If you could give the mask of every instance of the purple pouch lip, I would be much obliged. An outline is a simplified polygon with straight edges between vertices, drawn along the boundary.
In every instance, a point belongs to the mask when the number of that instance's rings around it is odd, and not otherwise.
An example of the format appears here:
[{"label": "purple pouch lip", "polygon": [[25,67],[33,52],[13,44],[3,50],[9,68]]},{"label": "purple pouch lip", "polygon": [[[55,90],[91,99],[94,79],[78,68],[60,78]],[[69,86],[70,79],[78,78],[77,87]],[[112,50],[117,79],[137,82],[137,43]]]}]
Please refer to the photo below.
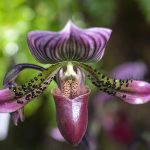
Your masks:
[{"label": "purple pouch lip", "polygon": [[70,99],[61,94],[61,91],[57,88],[52,91],[52,94],[54,97],[56,107],[56,111],[57,121],[58,127],[63,137],[71,144],[75,146],[79,144],[83,137],[85,133],[87,127],[88,121],[88,108],[87,110],[88,102],[88,97],[90,93],[90,89],[87,87],[86,86],[84,94],[78,96],[73,99]]}]

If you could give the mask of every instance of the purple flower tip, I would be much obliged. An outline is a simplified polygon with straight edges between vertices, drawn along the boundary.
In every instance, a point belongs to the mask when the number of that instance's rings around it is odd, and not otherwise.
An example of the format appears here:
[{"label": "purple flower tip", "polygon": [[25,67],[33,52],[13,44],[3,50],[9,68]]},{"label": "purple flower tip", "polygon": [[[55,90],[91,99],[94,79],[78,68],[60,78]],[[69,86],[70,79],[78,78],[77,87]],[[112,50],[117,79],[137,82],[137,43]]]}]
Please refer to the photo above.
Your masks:
[{"label": "purple flower tip", "polygon": [[117,92],[116,95],[118,97],[131,104],[142,104],[147,102],[150,101],[150,84],[146,82],[142,81],[140,81],[132,80],[130,84],[129,83],[128,87],[124,86],[125,87],[122,87],[121,91]]},{"label": "purple flower tip", "polygon": [[103,56],[107,41],[108,41],[111,33],[111,30],[106,28],[94,28],[82,29],[73,24],[70,20],[62,30],[58,32],[44,31],[35,31],[29,32],[27,39],[28,39],[28,44],[32,54],[36,59],[42,63],[53,63],[61,61],[65,61],[69,60],[85,62],[90,61],[99,61],[102,57]]},{"label": "purple flower tip", "polygon": [[[0,113],[6,112],[11,113],[17,111],[22,108],[25,107],[23,106],[29,102],[24,98],[26,97],[19,98],[21,99],[17,99],[16,100],[15,95],[9,88],[5,88],[5,89],[0,90]],[[20,119],[19,118],[22,120],[21,118],[16,116],[15,118],[18,119],[16,118]]]}]

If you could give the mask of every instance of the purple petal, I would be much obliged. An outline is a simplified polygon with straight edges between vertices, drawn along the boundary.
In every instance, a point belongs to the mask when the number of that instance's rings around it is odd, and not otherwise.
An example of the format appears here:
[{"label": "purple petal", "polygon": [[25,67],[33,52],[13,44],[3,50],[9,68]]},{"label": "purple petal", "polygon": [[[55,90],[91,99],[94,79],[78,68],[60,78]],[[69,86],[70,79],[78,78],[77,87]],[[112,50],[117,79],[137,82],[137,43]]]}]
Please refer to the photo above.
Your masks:
[{"label": "purple petal", "polygon": [[65,140],[61,134],[58,128],[53,128],[52,130],[51,128],[50,135],[50,136],[54,139],[58,141],[63,141],[61,142],[65,141]]},{"label": "purple petal", "polygon": [[15,125],[17,126],[19,121],[23,122],[24,120],[24,118],[23,109],[20,109],[16,111],[12,113],[11,112],[11,116]]},{"label": "purple petal", "polygon": [[11,112],[18,111],[16,110],[23,108],[21,107],[25,107],[23,106],[29,102],[29,101],[26,100],[25,97],[23,97],[19,99],[17,99],[16,101],[15,96],[13,92],[8,89],[10,88],[8,88],[0,90],[0,113],[5,112]]},{"label": "purple petal", "polygon": [[0,90],[0,104],[2,102],[9,101],[9,100],[14,98],[15,97],[13,93],[13,92],[10,91],[9,88],[4,89]]},{"label": "purple petal", "polygon": [[121,88],[121,90],[116,93],[116,96],[131,104],[142,104],[147,102],[150,101],[150,84],[146,82],[142,81],[137,81],[133,80],[132,83],[129,84],[128,87],[124,86]]},{"label": "purple petal", "polygon": [[29,32],[28,37],[28,44],[32,54],[36,59],[42,63],[53,63],[61,61],[70,60],[86,62],[89,61],[99,61],[102,57],[103,56],[107,41],[108,41],[111,33],[111,30],[106,28],[97,28],[81,29],[76,26],[75,26],[70,20],[62,30],[58,32],[40,31],[35,31]]},{"label": "purple petal", "polygon": [[70,99],[62,95],[61,91],[57,88],[52,91],[52,94],[54,97],[56,107],[57,119],[58,127],[62,135],[70,144],[74,145],[78,145],[83,137],[85,133],[87,127],[88,119],[88,112],[87,107],[88,97],[90,93],[90,89],[86,88],[86,92],[84,94],[77,97],[73,99]]},{"label": "purple petal", "polygon": [[143,79],[146,74],[148,73],[148,69],[145,63],[138,61],[140,62],[131,62],[125,63],[120,65],[114,69],[113,70],[111,73],[112,77],[118,78],[121,79],[127,79],[131,78],[138,79],[138,80]]}]

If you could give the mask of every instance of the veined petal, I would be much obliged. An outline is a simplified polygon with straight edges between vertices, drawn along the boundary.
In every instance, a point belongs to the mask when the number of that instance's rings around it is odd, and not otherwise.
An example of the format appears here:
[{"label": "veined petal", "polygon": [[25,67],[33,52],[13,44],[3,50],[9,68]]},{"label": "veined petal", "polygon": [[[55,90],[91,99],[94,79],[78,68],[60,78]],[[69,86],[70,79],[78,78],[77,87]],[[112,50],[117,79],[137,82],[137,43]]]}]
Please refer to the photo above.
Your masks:
[{"label": "veined petal", "polygon": [[64,96],[58,88],[54,89],[52,92],[52,94],[54,97],[56,107],[57,119],[58,127],[62,135],[70,144],[74,145],[78,145],[83,137],[85,133],[87,127],[88,119],[88,111],[87,109],[88,97],[90,93],[90,89],[86,87],[84,93],[81,95],[73,99],[69,99],[69,98]]},{"label": "veined petal", "polygon": [[58,32],[40,31],[35,31],[29,32],[28,37],[28,44],[32,54],[36,59],[42,63],[54,63],[56,62],[69,60],[85,62],[90,61],[95,62],[99,61],[102,57],[103,56],[107,41],[108,41],[111,33],[111,30],[106,28],[96,28],[82,29],[76,26],[75,26],[70,20],[62,30]]}]

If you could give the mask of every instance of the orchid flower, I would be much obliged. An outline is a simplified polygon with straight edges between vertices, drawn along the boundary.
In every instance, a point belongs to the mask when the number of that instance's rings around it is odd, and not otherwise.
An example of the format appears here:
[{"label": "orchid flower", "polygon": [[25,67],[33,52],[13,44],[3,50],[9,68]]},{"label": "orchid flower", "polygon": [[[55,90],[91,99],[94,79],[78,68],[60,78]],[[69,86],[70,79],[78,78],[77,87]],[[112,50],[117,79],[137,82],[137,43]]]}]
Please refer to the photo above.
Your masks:
[{"label": "orchid flower", "polygon": [[[5,76],[4,83],[5,87],[0,92],[0,112],[7,112],[11,113],[17,125],[18,119],[22,120],[22,111],[24,106],[33,99],[38,96],[42,94],[45,89],[46,89],[53,79],[55,79],[58,86],[58,88],[53,89],[51,92],[54,98],[56,107],[56,115],[57,119],[58,127],[62,135],[67,141],[73,145],[78,145],[82,139],[85,133],[87,127],[88,119],[88,112],[87,108],[88,104],[88,98],[90,94],[90,88],[86,86],[84,81],[86,77],[100,90],[105,92],[108,94],[118,97],[127,102],[133,104],[139,104],[148,102],[150,98],[150,84],[146,82],[129,79],[124,80],[120,79],[114,79],[109,77],[94,69],[86,63],[91,62],[96,62],[100,61],[104,54],[105,48],[111,34],[111,30],[106,28],[96,28],[82,29],[73,24],[70,20],[62,30],[58,32],[42,31],[35,31],[29,32],[27,39],[30,50],[33,56],[40,62],[46,64],[53,64],[47,68],[43,68],[39,66],[32,65],[26,64],[22,68],[22,64],[19,64],[20,67],[16,66]],[[37,69],[41,71],[38,75],[29,81],[21,85],[19,85],[14,81],[20,72],[26,68]]]}]

